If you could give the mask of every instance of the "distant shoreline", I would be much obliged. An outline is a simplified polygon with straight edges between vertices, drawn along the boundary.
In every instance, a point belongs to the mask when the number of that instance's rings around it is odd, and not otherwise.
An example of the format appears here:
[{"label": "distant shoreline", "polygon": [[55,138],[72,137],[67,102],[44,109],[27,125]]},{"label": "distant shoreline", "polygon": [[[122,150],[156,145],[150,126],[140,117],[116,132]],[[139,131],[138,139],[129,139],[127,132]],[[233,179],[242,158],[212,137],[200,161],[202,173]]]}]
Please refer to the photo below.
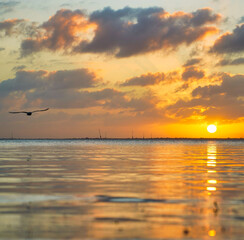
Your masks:
[{"label": "distant shoreline", "polygon": [[108,141],[117,140],[128,141],[126,140],[133,141],[149,141],[147,140],[156,141],[160,140],[165,141],[170,141],[174,140],[178,141],[185,140],[193,141],[191,140],[198,141],[221,141],[232,140],[230,141],[237,140],[244,140],[244,138],[0,138],[0,140],[78,140],[76,141],[83,140],[103,140]]}]

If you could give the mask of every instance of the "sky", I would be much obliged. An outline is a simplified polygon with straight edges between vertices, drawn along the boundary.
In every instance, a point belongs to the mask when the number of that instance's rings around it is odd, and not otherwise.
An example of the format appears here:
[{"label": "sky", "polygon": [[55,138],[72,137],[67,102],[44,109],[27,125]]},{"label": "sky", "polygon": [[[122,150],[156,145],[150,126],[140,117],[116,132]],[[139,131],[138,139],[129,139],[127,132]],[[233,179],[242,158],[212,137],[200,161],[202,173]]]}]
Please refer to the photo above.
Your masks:
[{"label": "sky", "polygon": [[[100,132],[102,137],[135,138],[167,137],[208,138],[244,138],[244,23],[244,0],[133,0],[127,1],[75,0],[71,1],[53,0],[48,1],[28,0],[0,1],[0,138],[14,137],[19,138],[70,138],[99,137]],[[47,112],[35,113],[30,117],[24,114],[10,114],[9,111],[30,111],[49,107]],[[216,133],[209,133],[206,128],[210,124],[214,124],[218,127]]]}]

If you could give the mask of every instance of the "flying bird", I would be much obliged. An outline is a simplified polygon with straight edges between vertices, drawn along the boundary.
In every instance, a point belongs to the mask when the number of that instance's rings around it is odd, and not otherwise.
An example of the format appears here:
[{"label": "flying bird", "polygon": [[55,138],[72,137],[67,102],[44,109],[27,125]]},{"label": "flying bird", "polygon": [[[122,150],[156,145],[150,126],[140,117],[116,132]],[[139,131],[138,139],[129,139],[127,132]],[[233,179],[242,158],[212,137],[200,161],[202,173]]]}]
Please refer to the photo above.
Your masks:
[{"label": "flying bird", "polygon": [[28,115],[29,116],[31,116],[33,114],[31,113],[40,112],[46,111],[50,108],[46,108],[46,109],[37,110],[28,112],[26,111],[12,112],[8,112],[14,114],[20,113],[24,113]]}]

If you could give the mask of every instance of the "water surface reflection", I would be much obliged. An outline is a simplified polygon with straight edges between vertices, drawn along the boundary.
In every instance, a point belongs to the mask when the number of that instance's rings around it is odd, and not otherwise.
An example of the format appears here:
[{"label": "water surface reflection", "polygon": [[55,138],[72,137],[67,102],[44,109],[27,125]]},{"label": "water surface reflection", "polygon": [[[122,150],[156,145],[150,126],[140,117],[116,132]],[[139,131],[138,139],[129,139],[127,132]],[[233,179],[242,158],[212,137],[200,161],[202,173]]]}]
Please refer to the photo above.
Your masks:
[{"label": "water surface reflection", "polygon": [[104,141],[77,141],[59,140],[13,141],[0,141],[0,215],[0,238],[5,239],[18,238],[29,239],[158,239],[241,239],[244,233],[244,211],[243,207],[244,199],[244,142],[240,141]]}]

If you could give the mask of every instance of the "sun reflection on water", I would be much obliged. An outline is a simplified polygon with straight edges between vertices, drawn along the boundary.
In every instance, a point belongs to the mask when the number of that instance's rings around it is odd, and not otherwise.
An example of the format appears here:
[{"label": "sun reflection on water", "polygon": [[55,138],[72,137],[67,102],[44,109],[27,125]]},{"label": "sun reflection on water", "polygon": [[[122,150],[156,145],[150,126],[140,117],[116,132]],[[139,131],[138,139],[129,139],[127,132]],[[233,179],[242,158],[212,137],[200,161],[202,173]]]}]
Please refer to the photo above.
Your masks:
[{"label": "sun reflection on water", "polygon": [[[207,147],[207,164],[206,162],[207,168],[207,188],[206,186],[207,193],[209,198],[208,198],[210,206],[212,205],[213,198],[212,200],[212,198],[215,194],[217,190],[217,189],[216,185],[218,181],[216,180],[217,172],[216,168],[217,162],[217,147],[215,142],[211,142]],[[208,221],[208,236],[213,237],[217,236],[216,235],[216,231],[212,226],[211,221]],[[217,210],[216,206],[213,204],[215,207],[214,209],[213,207],[213,212],[215,209],[215,213],[217,213],[216,208]],[[214,201],[215,204],[218,204],[216,203],[218,202]]]},{"label": "sun reflection on water", "polygon": [[207,190],[210,191],[216,191],[216,187],[207,187]]},{"label": "sun reflection on water", "polygon": [[214,237],[216,235],[216,231],[214,230],[209,230],[208,233],[209,236]]},{"label": "sun reflection on water", "polygon": [[216,184],[217,182],[217,180],[208,180],[207,182],[211,184]]},{"label": "sun reflection on water", "polygon": [[[217,180],[215,179],[213,179],[212,173],[216,173],[216,170],[213,170],[212,168],[215,168],[216,166],[216,157],[217,149],[216,144],[211,142],[207,147],[207,167],[211,167],[212,170],[207,169],[207,173],[211,174],[211,179],[208,179],[207,182],[209,184],[217,184]],[[218,189],[214,186],[207,186],[207,191],[211,191],[212,192],[217,190]]]}]

